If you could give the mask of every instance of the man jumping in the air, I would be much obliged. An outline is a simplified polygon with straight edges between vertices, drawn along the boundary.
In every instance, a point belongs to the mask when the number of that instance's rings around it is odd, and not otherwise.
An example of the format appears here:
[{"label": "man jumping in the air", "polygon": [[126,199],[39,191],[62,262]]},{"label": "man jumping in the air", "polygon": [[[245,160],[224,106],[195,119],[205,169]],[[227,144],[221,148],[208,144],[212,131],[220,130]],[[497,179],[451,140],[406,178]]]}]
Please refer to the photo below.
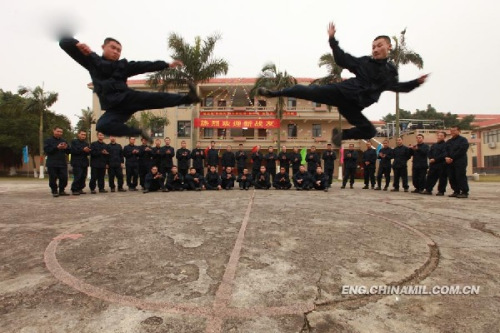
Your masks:
[{"label": "man jumping in the air", "polygon": [[342,139],[370,139],[375,136],[376,130],[372,124],[362,113],[363,109],[378,101],[382,92],[387,90],[397,92],[409,92],[424,83],[428,75],[424,75],[417,79],[407,82],[398,82],[398,73],[394,64],[387,59],[392,46],[389,36],[377,36],[372,43],[372,56],[356,57],[346,53],[338,46],[338,42],[335,38],[336,29],[334,24],[330,23],[328,28],[329,42],[332,49],[335,62],[340,66],[347,69],[357,76],[338,83],[318,86],[314,85],[310,86],[298,85],[278,91],[272,91],[265,88],[259,88],[258,93],[263,96],[268,97],[282,96],[299,98],[337,107],[341,115],[355,127],[339,132],[335,128],[332,137],[332,142],[339,147]]},{"label": "man jumping in the air", "polygon": [[119,41],[112,38],[106,38],[102,46],[103,52],[102,57],[92,51],[89,46],[70,37],[60,39],[59,46],[77,62],[89,71],[95,92],[99,98],[101,108],[106,111],[99,119],[96,125],[96,130],[106,135],[119,136],[133,136],[140,135],[151,141],[149,135],[140,129],[127,126],[125,122],[136,112],[141,110],[165,108],[179,105],[199,103],[200,99],[193,84],[188,82],[189,91],[187,95],[164,93],[142,92],[130,89],[127,85],[127,78],[139,74],[183,66],[182,61],[176,60],[169,64],[164,61],[129,61],[120,58],[122,47]]}]

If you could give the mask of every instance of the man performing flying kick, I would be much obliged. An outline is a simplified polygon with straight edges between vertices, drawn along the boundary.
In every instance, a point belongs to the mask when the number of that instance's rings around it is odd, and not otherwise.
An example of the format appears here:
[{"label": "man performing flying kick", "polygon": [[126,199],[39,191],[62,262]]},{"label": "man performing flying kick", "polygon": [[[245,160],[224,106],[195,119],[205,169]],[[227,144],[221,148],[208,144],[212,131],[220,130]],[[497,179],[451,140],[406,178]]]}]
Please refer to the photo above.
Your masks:
[{"label": "man performing flying kick", "polygon": [[277,91],[272,91],[265,88],[259,88],[258,93],[266,97],[275,97],[279,96],[294,97],[337,107],[342,116],[355,127],[339,132],[334,128],[332,142],[337,146],[341,146],[341,140],[354,139],[369,139],[375,136],[376,130],[369,120],[361,113],[363,109],[378,101],[382,91],[409,92],[424,83],[428,75],[424,75],[417,79],[407,82],[398,82],[398,73],[394,64],[387,59],[392,46],[389,36],[377,36],[372,43],[372,56],[355,57],[345,52],[339,47],[338,42],[335,38],[336,29],[334,24],[330,23],[328,28],[329,42],[336,63],[356,75],[356,77],[348,79],[343,82],[318,86],[314,85],[309,86],[297,85]]},{"label": "man performing flying kick", "polygon": [[60,40],[59,44],[62,49],[77,62],[89,71],[95,92],[99,98],[101,108],[106,111],[99,119],[96,125],[96,130],[104,134],[112,136],[126,136],[130,137],[141,135],[151,142],[149,135],[140,129],[127,126],[125,122],[136,112],[142,110],[163,108],[186,104],[200,103],[200,99],[192,83],[188,83],[189,91],[187,95],[164,93],[142,92],[130,89],[127,85],[127,78],[139,74],[183,66],[182,61],[176,60],[169,64],[164,61],[129,61],[125,59],[120,59],[122,48],[120,42],[112,38],[106,38],[102,46],[103,52],[102,57],[92,51],[89,46],[71,37],[65,37]]}]

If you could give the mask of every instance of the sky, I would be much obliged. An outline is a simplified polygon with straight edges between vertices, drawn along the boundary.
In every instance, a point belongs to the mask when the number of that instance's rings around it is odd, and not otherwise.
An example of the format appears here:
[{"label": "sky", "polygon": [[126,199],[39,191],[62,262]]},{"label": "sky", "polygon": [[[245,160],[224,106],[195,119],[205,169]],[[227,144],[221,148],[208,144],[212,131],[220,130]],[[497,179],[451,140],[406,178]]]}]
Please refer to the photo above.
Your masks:
[{"label": "sky", "polygon": [[[369,0],[349,1],[299,0],[206,1],[194,0],[182,2],[146,0],[140,2],[101,0],[89,0],[78,2],[63,0],[17,0],[4,3],[0,12],[0,30],[2,34],[2,51],[0,55],[0,89],[16,92],[19,86],[35,87],[43,86],[45,90],[59,93],[59,100],[50,110],[66,115],[75,126],[80,110],[92,106],[92,94],[86,85],[91,81],[88,73],[61,50],[53,33],[55,27],[63,25],[72,27],[76,37],[100,54],[103,38],[111,36],[119,40],[123,45],[122,57],[132,60],[171,60],[167,42],[168,35],[174,31],[192,43],[197,35],[203,37],[219,32],[223,37],[216,46],[214,55],[229,61],[229,78],[256,77],[265,63],[274,62],[280,70],[297,77],[321,77],[326,75],[326,69],[318,67],[318,57],[329,51],[327,27],[329,21],[335,22],[337,30],[336,36],[343,50],[355,56],[370,55],[372,39],[378,35],[398,36],[405,27],[408,47],[420,54],[424,61],[424,67],[421,71],[411,64],[400,67],[400,81],[412,80],[425,73],[431,73],[429,80],[411,93],[400,95],[400,108],[411,111],[426,109],[429,103],[439,111],[461,114],[500,114],[500,65],[500,21],[498,17],[500,2],[490,0],[464,1],[438,0]],[[395,94],[385,91],[377,103],[363,111],[369,119],[378,120],[395,110]],[[342,76],[349,77],[350,73],[344,71]]]}]

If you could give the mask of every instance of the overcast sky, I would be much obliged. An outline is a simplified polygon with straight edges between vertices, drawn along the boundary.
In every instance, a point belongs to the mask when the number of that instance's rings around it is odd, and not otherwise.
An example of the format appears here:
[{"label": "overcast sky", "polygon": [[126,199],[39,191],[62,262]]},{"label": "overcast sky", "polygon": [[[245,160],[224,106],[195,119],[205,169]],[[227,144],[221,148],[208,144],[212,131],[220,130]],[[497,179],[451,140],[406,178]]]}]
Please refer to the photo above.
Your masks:
[{"label": "overcast sky", "polygon": [[[413,64],[400,68],[400,81],[411,80],[424,73],[433,73],[426,84],[410,93],[401,95],[401,108],[412,111],[425,108],[430,103],[439,111],[457,113],[500,113],[500,21],[498,17],[500,2],[492,0],[462,1],[440,0],[381,0],[339,1],[270,0],[156,1],[145,0],[138,2],[90,0],[76,2],[64,0],[17,0],[4,3],[0,12],[0,30],[2,34],[2,51],[0,57],[0,89],[14,91],[21,85],[32,87],[43,85],[46,90],[59,93],[59,100],[52,108],[55,112],[69,116],[74,126],[81,109],[91,106],[92,96],[86,85],[90,80],[89,74],[62,51],[51,33],[50,27],[65,20],[76,28],[76,37],[99,53],[102,40],[109,35],[117,39],[123,44],[122,57],[132,60],[171,60],[166,37],[174,31],[192,43],[196,35],[203,37],[216,32],[222,34],[222,39],[215,48],[215,55],[226,59],[230,65],[227,77],[256,77],[264,64],[274,61],[280,70],[286,70],[295,77],[320,77],[326,75],[326,69],[317,67],[318,59],[324,53],[330,51],[326,30],[328,22],[333,20],[338,28],[336,36],[345,51],[356,56],[369,55],[373,38],[379,34],[398,35],[406,27],[407,45],[424,58],[424,70],[418,70]],[[364,111],[368,118],[375,120],[394,110],[394,93],[384,92],[379,102]]]}]

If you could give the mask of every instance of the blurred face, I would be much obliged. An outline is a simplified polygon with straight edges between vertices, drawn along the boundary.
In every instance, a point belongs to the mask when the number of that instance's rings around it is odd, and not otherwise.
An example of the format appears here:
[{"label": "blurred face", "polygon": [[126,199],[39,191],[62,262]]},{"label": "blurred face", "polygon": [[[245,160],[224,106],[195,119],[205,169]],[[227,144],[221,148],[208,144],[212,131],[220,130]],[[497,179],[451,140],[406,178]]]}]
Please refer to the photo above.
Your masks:
[{"label": "blurred face", "polygon": [[384,38],[380,38],[372,42],[372,56],[373,58],[378,60],[387,58],[392,47],[390,43],[388,43]]},{"label": "blurred face", "polygon": [[232,168],[231,167],[227,167],[226,169],[226,173],[231,173],[232,172]]},{"label": "blurred face", "polygon": [[190,169],[190,174],[193,175],[197,172],[196,171],[195,169]]},{"label": "blurred face", "polygon": [[200,148],[201,144],[202,143],[198,141],[196,144],[196,148]]},{"label": "blurred face", "polygon": [[232,147],[230,146],[229,147],[228,145],[227,150],[229,153],[232,149]]},{"label": "blurred face", "polygon": [[156,142],[155,143],[156,147],[160,147],[161,143],[162,142],[158,139],[154,141]]},{"label": "blurred face", "polygon": [[400,146],[403,144],[403,140],[400,138],[399,137],[396,141],[397,145]]},{"label": "blurred face", "polygon": [[239,150],[243,150],[243,146],[241,145],[239,145]]},{"label": "blurred face", "polygon": [[211,172],[215,172],[215,166],[211,166],[210,169]]},{"label": "blurred face", "polygon": [[327,145],[327,150],[332,150],[333,146],[332,148],[332,145]]},{"label": "blurred face", "polygon": [[305,170],[305,166],[301,165],[299,168],[300,172],[304,172]]},{"label": "blurred face", "polygon": [[420,144],[422,144],[424,140],[424,137],[419,135],[418,135],[416,139],[417,139],[417,143]]},{"label": "blurred face", "polygon": [[143,138],[142,137],[141,142],[143,145],[147,145],[147,140]]},{"label": "blurred face", "polygon": [[165,144],[165,145],[169,146],[170,144],[170,139],[166,139],[164,140]]},{"label": "blurred face", "polygon": [[460,130],[458,128],[454,127],[453,127],[451,128],[450,129],[450,133],[453,138],[457,137],[460,133]]},{"label": "blurred face", "polygon": [[320,174],[322,173],[322,168],[321,167],[317,167],[316,172]]},{"label": "blurred face", "polygon": [[122,47],[121,45],[113,41],[111,41],[106,44],[102,46],[103,52],[103,57],[109,60],[115,61],[119,60],[121,55]]},{"label": "blurred face", "polygon": [[287,149],[286,146],[283,146],[282,149],[283,152],[286,152]]},{"label": "blurred face", "polygon": [[386,148],[388,148],[388,142],[386,141],[383,142],[383,147]]},{"label": "blurred face", "polygon": [[116,142],[116,138],[112,136],[110,136],[110,142],[114,144]]},{"label": "blurred face", "polygon": [[372,147],[371,143],[368,142],[366,145],[367,150],[371,149]]},{"label": "blurred face", "polygon": [[215,146],[215,142],[211,142],[211,147],[214,148]]},{"label": "blurred face", "polygon": [[349,150],[353,150],[354,149],[354,145],[353,144],[349,144]]},{"label": "blurred face", "polygon": [[129,138],[129,144],[134,145],[135,143],[135,139],[136,141],[135,137],[131,137],[133,138]]},{"label": "blurred face", "polygon": [[440,142],[444,141],[445,139],[444,133],[440,132],[437,134],[437,141]]},{"label": "blurred face", "polygon": [[274,147],[269,147],[268,151],[271,153],[272,153],[274,149],[272,148]]},{"label": "blurred face", "polygon": [[298,152],[298,148],[296,147],[294,147],[293,150],[296,154]]},{"label": "blurred face", "polygon": [[263,166],[260,167],[260,172],[263,173],[266,171],[266,168]]},{"label": "blurred face", "polygon": [[57,128],[53,130],[53,136],[57,138],[61,138],[63,133],[63,130],[59,128]]},{"label": "blurred face", "polygon": [[248,169],[244,169],[243,172],[244,174],[248,174]]},{"label": "blurred face", "polygon": [[280,168],[280,173],[283,174],[285,173],[285,168]]},{"label": "blurred face", "polygon": [[316,148],[317,147],[312,146],[314,147],[311,147],[311,152],[315,152]]},{"label": "blurred face", "polygon": [[78,139],[82,141],[84,141],[86,139],[87,133],[83,131],[80,131],[78,134]]},{"label": "blurred face", "polygon": [[104,139],[104,134],[102,133],[98,133],[98,135],[97,136],[99,141],[103,141]]},{"label": "blurred face", "polygon": [[186,148],[186,142],[181,142],[181,146],[182,148]]},{"label": "blurred face", "polygon": [[176,174],[178,170],[177,171],[177,167],[174,166],[174,168],[173,166],[171,170],[173,174]]},{"label": "blurred face", "polygon": [[158,170],[157,167],[152,167],[151,171],[153,175],[157,174]]}]

